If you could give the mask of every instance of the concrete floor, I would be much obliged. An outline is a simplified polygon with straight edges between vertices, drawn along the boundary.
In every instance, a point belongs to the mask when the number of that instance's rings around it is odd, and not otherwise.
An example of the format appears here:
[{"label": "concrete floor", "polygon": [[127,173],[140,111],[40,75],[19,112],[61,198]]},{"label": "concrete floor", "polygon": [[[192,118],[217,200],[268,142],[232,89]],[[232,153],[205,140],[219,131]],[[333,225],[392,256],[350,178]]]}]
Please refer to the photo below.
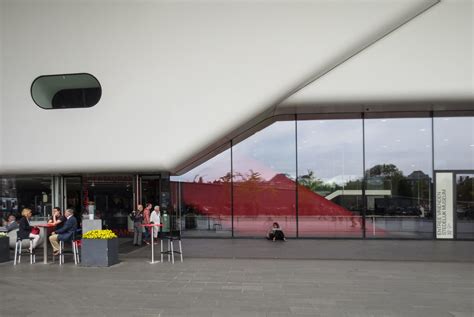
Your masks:
[{"label": "concrete floor", "polygon": [[[451,255],[456,255],[457,250],[473,246],[472,242],[437,245],[427,248],[435,252],[439,248],[445,255],[446,261],[415,261],[411,250],[406,254],[392,251],[401,259],[406,258],[411,261],[402,261],[380,256],[380,260],[350,260],[348,254],[345,259],[335,260],[279,258],[199,258],[192,255],[200,245],[211,253],[215,244],[204,246],[205,240],[185,240],[185,262],[149,264],[150,247],[140,248],[121,255],[121,263],[110,268],[87,268],[74,266],[71,258],[66,258],[67,263],[61,267],[56,264],[39,264],[31,265],[26,262],[14,267],[11,262],[0,264],[0,316],[197,316],[237,316],[450,316],[474,316],[474,262],[466,260],[457,262],[451,261],[447,247],[452,246]],[[248,244],[256,243],[252,240],[220,240],[230,255],[248,248]],[[335,247],[342,242],[342,247],[354,248],[353,241],[317,241],[320,245],[326,243]],[[256,249],[279,247],[271,242],[260,241]],[[403,241],[401,245],[411,242],[421,250],[426,249],[425,241]],[[282,248],[291,249],[302,245],[290,245],[299,241],[288,241]],[[389,241],[394,249],[400,241]],[[370,248],[368,255],[376,252],[376,248]],[[225,243],[234,244],[230,251]]]},{"label": "concrete floor", "polygon": [[[341,240],[289,239],[285,242],[279,241],[274,242],[263,239],[183,239],[183,248],[185,256],[189,258],[230,258],[253,259],[296,259],[331,260],[365,260],[388,261],[412,261],[435,262],[467,262],[474,263],[474,241],[411,240]],[[141,258],[149,256],[150,248],[133,248],[132,243],[124,241],[120,247],[127,253],[126,257]]]}]

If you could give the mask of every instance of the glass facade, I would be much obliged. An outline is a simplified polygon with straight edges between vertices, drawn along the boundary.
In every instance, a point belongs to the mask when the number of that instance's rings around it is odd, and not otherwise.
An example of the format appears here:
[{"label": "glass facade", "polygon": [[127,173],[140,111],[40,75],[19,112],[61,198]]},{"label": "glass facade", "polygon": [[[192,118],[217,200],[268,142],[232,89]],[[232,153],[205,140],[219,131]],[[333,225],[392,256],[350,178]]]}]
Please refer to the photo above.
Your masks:
[{"label": "glass facade", "polygon": [[184,236],[231,237],[232,235],[231,198],[231,184],[232,180],[230,167],[231,163],[231,151],[228,149],[199,166],[178,177],[172,177],[171,187],[172,197],[172,205],[179,222]]},{"label": "glass facade", "polygon": [[[172,177],[173,203],[184,215],[189,214],[190,206],[212,206],[226,221],[222,222],[223,236],[246,237],[263,237],[273,222],[278,222],[288,237],[433,239],[434,235],[433,170],[453,170],[457,177],[457,218],[457,238],[474,238],[473,218],[471,214],[472,198],[466,188],[471,186],[474,173],[474,117],[433,117],[428,114],[417,114],[411,117],[385,116],[364,118],[360,115],[349,119],[331,118],[327,116],[301,116],[289,121],[277,121],[236,144],[216,157],[180,177]],[[199,236],[215,236],[222,226],[207,218],[201,223],[182,220],[185,234]],[[198,207],[198,215],[204,215],[206,208]],[[455,172],[462,169],[465,173],[460,176]],[[203,202],[220,199],[218,203]],[[214,187],[223,188],[217,192]]]},{"label": "glass facade", "polygon": [[38,176],[30,177],[23,176],[19,177],[0,177],[1,187],[0,191],[1,197],[1,215],[4,219],[10,214],[14,215],[18,218],[23,208],[31,208],[34,218],[39,219],[46,217],[51,214],[52,208],[52,177],[44,176]]},{"label": "glass facade", "polygon": [[180,176],[169,177],[168,173],[145,175],[8,176],[0,176],[1,216],[18,215],[22,208],[31,208],[37,219],[48,217],[55,205],[65,208],[74,208],[79,219],[90,212],[103,221],[103,227],[112,229],[121,236],[128,236],[133,229],[127,214],[138,204],[148,202],[160,206],[169,219],[169,227],[180,229],[185,237],[265,237],[274,222],[278,223],[288,238],[361,238],[432,239],[436,237],[435,229],[441,223],[438,219],[438,208],[435,203],[436,189],[433,179],[437,173],[451,173],[453,180],[453,205],[453,227],[456,239],[474,239],[474,205],[473,196],[474,162],[474,117],[439,117],[424,113],[405,117],[390,115],[364,117],[362,113],[340,117],[310,115],[306,116],[283,117],[255,133],[250,131],[233,140],[215,156]]}]

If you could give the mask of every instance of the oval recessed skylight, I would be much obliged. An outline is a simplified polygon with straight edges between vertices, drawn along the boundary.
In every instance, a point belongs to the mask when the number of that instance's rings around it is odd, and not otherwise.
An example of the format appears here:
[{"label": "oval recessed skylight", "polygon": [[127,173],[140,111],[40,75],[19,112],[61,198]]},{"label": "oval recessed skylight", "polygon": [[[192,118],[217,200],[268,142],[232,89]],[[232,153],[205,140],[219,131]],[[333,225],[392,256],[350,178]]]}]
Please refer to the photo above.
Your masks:
[{"label": "oval recessed skylight", "polygon": [[46,75],[37,77],[33,82],[31,86],[31,94],[34,102],[40,107],[44,109],[86,108],[94,106],[99,102],[102,92],[100,83],[95,77],[90,74],[84,73],[76,74]]}]

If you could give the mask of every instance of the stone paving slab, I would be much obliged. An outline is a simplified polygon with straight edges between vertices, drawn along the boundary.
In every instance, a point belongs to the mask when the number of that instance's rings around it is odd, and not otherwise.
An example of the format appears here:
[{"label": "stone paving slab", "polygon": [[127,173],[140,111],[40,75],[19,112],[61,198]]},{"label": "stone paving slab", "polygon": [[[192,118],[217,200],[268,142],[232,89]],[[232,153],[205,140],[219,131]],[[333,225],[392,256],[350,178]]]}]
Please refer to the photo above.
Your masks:
[{"label": "stone paving slab", "polygon": [[[474,241],[412,240],[345,240],[291,239],[285,242],[278,241],[274,242],[263,239],[183,239],[183,252],[186,258],[231,258],[254,259],[307,259],[330,260],[365,260],[388,261],[415,261],[438,262],[474,262]],[[124,258],[143,258],[151,255],[150,245],[128,252]]]},{"label": "stone paving slab", "polygon": [[109,268],[91,268],[77,267],[69,262],[60,268],[57,264],[36,264],[22,263],[15,267],[10,263],[0,264],[0,316],[115,316],[212,316],[266,316],[409,316],[473,316],[474,272],[474,263],[444,262],[357,261],[264,259],[217,259],[185,258],[185,262],[149,264],[146,259],[128,258],[119,264]]}]

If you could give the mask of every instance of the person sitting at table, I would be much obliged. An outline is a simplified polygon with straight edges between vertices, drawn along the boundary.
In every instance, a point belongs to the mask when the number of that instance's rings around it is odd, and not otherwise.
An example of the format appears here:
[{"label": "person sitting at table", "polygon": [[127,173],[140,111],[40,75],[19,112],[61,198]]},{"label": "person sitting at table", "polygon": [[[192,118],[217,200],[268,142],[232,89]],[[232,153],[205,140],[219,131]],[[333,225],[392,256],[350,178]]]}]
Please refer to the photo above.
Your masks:
[{"label": "person sitting at table", "polygon": [[285,235],[277,222],[274,222],[271,229],[269,231],[267,235],[267,239],[270,240],[276,241],[277,240],[281,240],[286,241]]},{"label": "person sitting at table", "polygon": [[[22,217],[19,222],[19,229],[17,234],[19,239],[26,239],[33,238],[32,249],[29,251],[31,252],[35,249],[39,241],[40,237],[38,228],[30,226],[30,220],[32,216],[32,211],[28,208],[24,208],[21,213]],[[33,228],[35,228],[36,233],[32,233]]]},{"label": "person sitting at table", "polygon": [[61,214],[61,209],[58,207],[54,207],[53,209],[52,216],[48,221],[49,224],[53,224],[55,225],[55,229],[57,230],[64,226],[65,221],[66,223],[67,218]]},{"label": "person sitting at table", "polygon": [[59,255],[59,241],[67,242],[72,240],[76,231],[77,227],[77,221],[74,216],[74,211],[71,209],[67,209],[65,212],[66,219],[67,219],[63,226],[59,229],[55,230],[49,238],[49,240],[53,248],[53,255]]}]

